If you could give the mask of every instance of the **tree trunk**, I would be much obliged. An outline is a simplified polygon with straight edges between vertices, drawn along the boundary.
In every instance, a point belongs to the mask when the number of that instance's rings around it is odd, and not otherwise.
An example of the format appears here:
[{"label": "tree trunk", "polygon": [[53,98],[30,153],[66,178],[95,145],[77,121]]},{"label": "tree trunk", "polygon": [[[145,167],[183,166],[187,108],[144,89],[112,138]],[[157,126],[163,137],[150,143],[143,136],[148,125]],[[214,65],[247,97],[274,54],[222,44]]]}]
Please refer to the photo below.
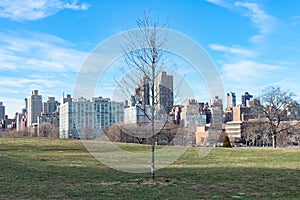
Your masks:
[{"label": "tree trunk", "polygon": [[272,137],[272,142],[273,148],[276,148],[276,135],[273,134]]},{"label": "tree trunk", "polygon": [[152,134],[151,141],[151,175],[152,180],[156,177],[154,176],[155,164],[155,159],[154,155],[155,151],[155,129],[154,125],[155,121],[154,122],[155,115],[154,111],[155,107],[155,88],[154,90],[155,84],[155,58],[154,56],[152,63],[152,80],[151,95],[152,100],[151,118]]},{"label": "tree trunk", "polygon": [[152,155],[151,162],[151,178],[153,179],[155,178],[154,173],[155,167],[154,163],[155,163],[154,155],[155,149],[155,135],[154,126],[154,122],[152,122],[152,137],[151,141],[152,145],[151,150]]}]

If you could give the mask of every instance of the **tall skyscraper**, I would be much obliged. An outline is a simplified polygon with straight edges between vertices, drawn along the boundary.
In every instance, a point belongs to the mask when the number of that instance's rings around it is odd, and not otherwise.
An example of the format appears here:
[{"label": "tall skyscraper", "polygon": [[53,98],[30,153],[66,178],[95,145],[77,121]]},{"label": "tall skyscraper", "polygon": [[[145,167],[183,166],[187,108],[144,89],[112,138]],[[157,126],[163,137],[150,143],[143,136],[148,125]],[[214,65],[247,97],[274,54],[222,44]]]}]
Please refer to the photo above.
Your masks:
[{"label": "tall skyscraper", "polygon": [[150,105],[150,90],[149,79],[145,76],[143,76],[140,81],[140,83],[134,90],[134,95],[133,95],[131,100],[132,104],[132,106],[135,106],[135,104],[148,105]]},{"label": "tall skyscraper", "polygon": [[241,103],[243,107],[246,107],[247,105],[247,101],[251,99],[253,96],[254,95],[250,95],[249,92],[245,92],[244,95],[241,96]]},{"label": "tall skyscraper", "polygon": [[222,99],[221,99],[217,96],[213,96],[211,100],[210,101],[210,113],[211,117],[210,122],[212,124],[222,124],[223,118],[223,103]]},{"label": "tall skyscraper", "polygon": [[57,107],[58,103],[59,102],[55,101],[55,97],[48,97],[48,98],[47,102],[43,102],[43,111],[42,109],[43,114],[49,114],[47,115],[51,114],[57,110]]},{"label": "tall skyscraper", "polygon": [[237,107],[236,106],[236,94],[232,92],[228,93],[227,94],[227,108]]},{"label": "tall skyscraper", "polygon": [[67,102],[71,103],[72,101],[71,95],[69,94],[68,93],[66,98],[65,98],[63,93],[62,105],[63,104]]},{"label": "tall skyscraper", "polygon": [[3,106],[3,102],[0,102],[0,120],[4,119],[5,117],[5,106]]},{"label": "tall skyscraper", "polygon": [[149,79],[145,76],[143,76],[141,80],[140,86],[141,88],[140,92],[142,105],[150,105],[150,90]]},{"label": "tall skyscraper", "polygon": [[160,72],[157,77],[156,80],[156,93],[158,101],[158,108],[161,112],[162,111],[164,110],[166,114],[168,114],[172,111],[173,103],[174,105],[173,92],[173,76],[169,75],[168,76],[166,72]]},{"label": "tall skyscraper", "polygon": [[182,118],[185,127],[192,126],[206,125],[206,114],[202,113],[200,113],[200,106],[195,99],[189,99],[186,104],[182,109]]},{"label": "tall skyscraper", "polygon": [[214,108],[215,109],[223,110],[223,103],[222,99],[221,99],[217,96],[213,96],[211,100],[210,101],[210,107]]},{"label": "tall skyscraper", "polygon": [[30,96],[28,98],[27,103],[28,111],[27,109],[28,117],[28,126],[30,126],[37,122],[37,117],[40,116],[40,115],[42,111],[42,96],[40,95],[38,95],[38,90],[34,90]]},{"label": "tall skyscraper", "polygon": [[28,109],[28,99],[26,97],[24,100],[24,101],[25,106],[24,104],[25,107],[23,108]]}]

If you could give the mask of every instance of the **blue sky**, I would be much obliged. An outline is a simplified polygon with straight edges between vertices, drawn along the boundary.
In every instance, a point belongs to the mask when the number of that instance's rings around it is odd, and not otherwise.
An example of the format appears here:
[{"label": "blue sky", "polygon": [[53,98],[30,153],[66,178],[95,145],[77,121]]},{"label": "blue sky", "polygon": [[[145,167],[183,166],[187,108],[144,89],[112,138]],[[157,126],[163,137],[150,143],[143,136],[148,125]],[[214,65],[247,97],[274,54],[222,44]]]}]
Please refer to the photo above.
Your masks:
[{"label": "blue sky", "polygon": [[[91,51],[102,41],[116,34],[136,27],[135,20],[137,16],[142,16],[144,11],[151,11],[151,17],[162,22],[168,19],[170,28],[180,32],[192,38],[202,46],[215,62],[223,81],[226,92],[232,91],[237,93],[238,101],[241,94],[246,91],[258,96],[263,88],[272,85],[277,85],[296,93],[296,99],[300,100],[300,91],[299,84],[300,70],[299,66],[300,60],[300,1],[290,0],[242,0],[238,1],[230,0],[167,0],[163,1],[155,0],[132,0],[128,1],[106,0],[93,1],[89,0],[42,0],[36,1],[26,0],[20,1],[0,0],[0,99],[6,107],[7,114],[11,117],[14,112],[20,111],[23,106],[23,99],[29,95],[33,89],[38,89],[44,100],[49,96],[54,96],[60,100],[63,92],[72,94],[75,81],[80,67]],[[202,86],[195,83],[195,88],[199,88],[198,94],[199,100],[208,101],[201,90]]]}]

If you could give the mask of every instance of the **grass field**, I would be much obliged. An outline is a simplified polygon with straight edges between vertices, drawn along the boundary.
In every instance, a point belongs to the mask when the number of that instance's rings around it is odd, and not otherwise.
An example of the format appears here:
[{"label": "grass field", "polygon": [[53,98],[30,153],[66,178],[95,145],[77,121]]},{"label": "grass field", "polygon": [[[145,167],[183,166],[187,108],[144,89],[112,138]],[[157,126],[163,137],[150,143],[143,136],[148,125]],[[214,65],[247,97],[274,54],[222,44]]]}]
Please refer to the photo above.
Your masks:
[{"label": "grass field", "polygon": [[[199,147],[190,147],[181,158],[167,168],[156,171],[156,179],[151,182],[150,173],[142,174],[135,174],[120,172],[109,168],[102,164],[91,156],[79,140],[64,140],[41,138],[18,138],[0,137],[0,199],[300,199],[300,148],[275,149],[247,148],[237,148],[231,149],[215,148],[204,158],[199,159]],[[150,146],[143,146],[128,144],[119,144],[122,148],[132,151],[141,151],[150,150]]]}]

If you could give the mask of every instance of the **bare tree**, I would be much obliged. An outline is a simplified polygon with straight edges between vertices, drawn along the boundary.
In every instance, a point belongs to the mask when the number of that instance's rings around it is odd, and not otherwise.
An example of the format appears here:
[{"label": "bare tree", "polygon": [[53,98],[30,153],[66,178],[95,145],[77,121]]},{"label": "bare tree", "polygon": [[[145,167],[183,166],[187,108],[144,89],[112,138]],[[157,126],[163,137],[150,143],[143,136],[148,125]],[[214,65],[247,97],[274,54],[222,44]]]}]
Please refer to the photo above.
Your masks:
[{"label": "bare tree", "polygon": [[293,126],[285,125],[284,127],[281,123],[285,120],[287,120],[286,113],[287,108],[291,106],[293,101],[294,94],[289,92],[290,91],[283,91],[279,88],[281,87],[276,87],[270,86],[263,90],[263,93],[260,98],[260,101],[256,101],[256,105],[261,113],[262,112],[265,117],[265,123],[269,126],[269,130],[272,137],[272,143],[274,148],[276,147],[277,137],[280,134],[284,132],[288,132],[289,130],[293,128]]},{"label": "bare tree", "polygon": [[120,142],[121,135],[121,131],[119,125],[120,124],[114,124],[109,127],[107,133],[106,131],[106,135],[109,139],[109,141],[118,142]]},{"label": "bare tree", "polygon": [[[155,151],[156,134],[160,132],[166,125],[169,107],[173,102],[163,105],[159,97],[162,93],[162,91],[170,93],[173,95],[173,85],[171,89],[166,85],[158,85],[160,73],[167,72],[172,75],[176,70],[176,66],[168,59],[166,54],[167,44],[167,34],[163,29],[167,24],[160,25],[158,22],[154,22],[149,19],[149,13],[145,13],[144,17],[136,20],[138,26],[138,30],[124,35],[126,42],[123,47],[126,66],[121,68],[122,73],[126,75],[121,81],[117,81],[117,86],[121,92],[124,99],[132,98],[137,102],[136,106],[143,112],[150,126],[147,129],[147,123],[138,124],[140,127],[134,130],[139,130],[144,134],[142,140],[146,136],[151,139],[151,178],[154,179],[155,161],[154,155]],[[135,91],[135,95],[133,94],[133,87],[140,91]],[[135,97],[136,93],[140,93],[139,98]],[[134,132],[133,128],[127,127],[127,132],[129,129]],[[141,85],[141,88],[136,88],[137,85]],[[150,107],[150,112],[146,109]],[[136,132],[135,135],[139,135]]]},{"label": "bare tree", "polygon": [[59,130],[58,126],[54,125],[52,125],[52,127],[49,137],[54,138],[59,138]]},{"label": "bare tree", "polygon": [[19,135],[22,136],[29,136],[29,132],[27,128],[23,129],[22,129],[19,131]]},{"label": "bare tree", "polygon": [[39,128],[39,136],[45,137],[49,137],[49,136],[51,132],[52,127],[50,122],[42,122]]},{"label": "bare tree", "polygon": [[266,120],[262,119],[257,119],[243,123],[242,136],[242,141],[248,145],[252,146],[256,145],[260,145],[264,146],[269,144],[270,142],[270,129],[269,125]]},{"label": "bare tree", "polygon": [[56,124],[53,124],[49,122],[42,122],[39,127],[39,136],[44,137],[58,138],[59,130]]}]

